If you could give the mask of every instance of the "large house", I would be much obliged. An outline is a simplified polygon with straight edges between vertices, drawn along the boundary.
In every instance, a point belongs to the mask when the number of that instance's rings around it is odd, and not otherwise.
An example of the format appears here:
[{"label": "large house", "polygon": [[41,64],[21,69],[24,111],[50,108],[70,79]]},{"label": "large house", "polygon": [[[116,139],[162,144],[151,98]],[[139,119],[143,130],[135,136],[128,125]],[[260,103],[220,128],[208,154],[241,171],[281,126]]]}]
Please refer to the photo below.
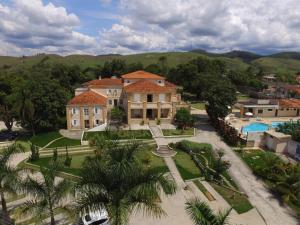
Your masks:
[{"label": "large house", "polygon": [[68,103],[66,107],[67,121],[67,126],[69,130],[88,129],[98,126],[107,122],[109,117],[110,110],[114,107],[119,107],[123,108],[126,114],[128,124],[146,124],[150,122],[171,123],[176,113],[177,109],[182,108],[189,108],[189,106],[181,100],[181,95],[177,93],[178,87],[167,81],[164,77],[151,73],[143,71],[134,72],[122,75],[121,78],[114,77],[94,80],[84,83],[82,87],[75,89],[75,96]]}]

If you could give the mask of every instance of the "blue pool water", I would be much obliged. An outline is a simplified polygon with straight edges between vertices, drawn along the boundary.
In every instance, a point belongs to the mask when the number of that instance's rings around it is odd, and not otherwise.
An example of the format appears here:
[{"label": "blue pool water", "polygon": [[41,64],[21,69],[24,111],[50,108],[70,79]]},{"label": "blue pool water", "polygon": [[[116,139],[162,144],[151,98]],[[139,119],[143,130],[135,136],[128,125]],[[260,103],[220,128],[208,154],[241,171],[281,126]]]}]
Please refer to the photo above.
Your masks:
[{"label": "blue pool water", "polygon": [[268,130],[269,128],[269,126],[268,125],[264,123],[255,122],[253,123],[252,123],[244,127],[243,127],[242,131],[243,133],[254,132],[263,132]]},{"label": "blue pool water", "polygon": [[[258,122],[254,122],[249,124],[244,127],[243,127],[242,131],[243,133],[254,132],[263,132],[269,130],[269,128],[270,128],[268,124]],[[285,123],[283,122],[273,122],[269,125],[273,128],[277,128],[279,124]]]}]

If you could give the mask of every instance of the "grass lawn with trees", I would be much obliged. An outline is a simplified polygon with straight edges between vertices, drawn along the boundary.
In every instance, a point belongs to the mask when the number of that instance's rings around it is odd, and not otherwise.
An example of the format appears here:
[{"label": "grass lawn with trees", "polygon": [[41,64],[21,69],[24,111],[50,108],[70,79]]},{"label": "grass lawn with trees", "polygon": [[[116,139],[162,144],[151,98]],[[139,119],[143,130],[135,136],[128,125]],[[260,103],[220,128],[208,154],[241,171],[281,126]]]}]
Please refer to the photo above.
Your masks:
[{"label": "grass lawn with trees", "polygon": [[152,139],[152,136],[150,131],[148,130],[118,130],[114,131],[108,131],[110,132],[105,131],[89,132],[85,132],[84,135],[83,140],[88,140],[94,136],[97,135],[102,135],[106,137],[107,138],[109,138],[109,136],[114,137],[117,135],[120,140],[133,139]]},{"label": "grass lawn with trees", "polygon": [[188,128],[183,130],[179,129],[162,129],[163,135],[166,136],[176,136],[185,135],[189,135],[193,136],[194,134],[194,128]]}]

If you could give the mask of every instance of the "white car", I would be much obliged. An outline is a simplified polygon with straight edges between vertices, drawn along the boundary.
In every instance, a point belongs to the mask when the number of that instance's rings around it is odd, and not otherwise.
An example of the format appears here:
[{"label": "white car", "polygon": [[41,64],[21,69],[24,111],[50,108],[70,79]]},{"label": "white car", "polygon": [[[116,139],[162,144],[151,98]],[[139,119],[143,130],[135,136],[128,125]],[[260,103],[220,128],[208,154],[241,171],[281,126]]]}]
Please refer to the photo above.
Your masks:
[{"label": "white car", "polygon": [[103,210],[99,210],[94,212],[90,212],[90,213],[85,215],[81,217],[79,224],[84,225],[109,225],[109,220],[108,213],[104,208]]}]

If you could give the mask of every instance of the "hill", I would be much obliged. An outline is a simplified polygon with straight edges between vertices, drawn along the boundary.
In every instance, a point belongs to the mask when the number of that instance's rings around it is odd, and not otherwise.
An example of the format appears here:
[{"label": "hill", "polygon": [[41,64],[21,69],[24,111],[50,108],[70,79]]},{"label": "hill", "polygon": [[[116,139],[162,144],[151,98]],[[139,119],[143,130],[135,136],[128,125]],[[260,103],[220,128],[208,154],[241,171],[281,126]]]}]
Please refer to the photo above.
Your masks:
[{"label": "hill", "polygon": [[83,68],[102,66],[106,61],[110,61],[114,59],[119,59],[124,60],[128,63],[134,63],[141,62],[145,67],[154,63],[158,63],[160,57],[166,56],[169,67],[174,67],[181,63],[185,63],[200,56],[202,57],[215,58],[225,61],[228,69],[237,70],[244,70],[251,65],[263,69],[265,73],[275,73],[281,76],[292,75],[300,71],[300,53],[294,52],[284,52],[275,54],[268,56],[262,56],[254,53],[243,51],[234,51],[226,53],[211,53],[200,49],[189,52],[176,52],[154,53],[146,53],[127,55],[122,55],[114,54],[93,56],[91,55],[72,55],[66,56],[41,54],[34,56],[18,57],[0,56],[0,68],[15,66],[25,67],[34,65],[42,61],[52,64],[53,63],[60,63],[68,65],[78,65]]}]

